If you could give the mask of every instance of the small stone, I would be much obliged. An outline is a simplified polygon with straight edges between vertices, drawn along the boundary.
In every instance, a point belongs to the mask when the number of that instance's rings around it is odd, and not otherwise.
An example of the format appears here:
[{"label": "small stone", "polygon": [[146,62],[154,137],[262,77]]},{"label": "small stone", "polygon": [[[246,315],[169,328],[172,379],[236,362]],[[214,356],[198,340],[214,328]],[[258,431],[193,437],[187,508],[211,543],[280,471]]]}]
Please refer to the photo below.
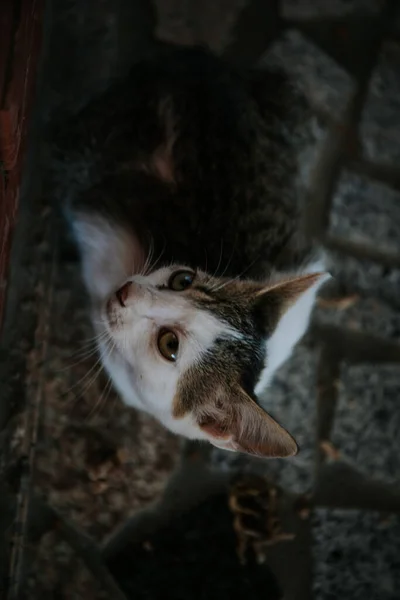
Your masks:
[{"label": "small stone", "polygon": [[311,515],[311,507],[310,496],[304,495],[298,498],[295,503],[294,509],[297,515],[303,520],[308,520]]},{"label": "small stone", "polygon": [[97,518],[97,522],[101,524],[101,525],[110,526],[113,520],[112,516],[110,512],[102,512],[98,514]]},{"label": "small stone", "polygon": [[90,485],[90,489],[93,494],[97,495],[101,495],[105,493],[109,488],[109,483],[106,481],[92,481]]},{"label": "small stone", "polygon": [[152,552],[154,549],[153,545],[150,541],[146,541],[142,544],[145,551],[146,549],[146,552]]},{"label": "small stone", "polygon": [[330,459],[334,461],[338,460],[340,457],[340,453],[338,449],[328,440],[322,440],[320,443],[320,447],[328,459]]},{"label": "small stone", "polygon": [[115,511],[120,511],[124,509],[126,505],[128,500],[124,494],[118,491],[113,491],[115,492],[110,493],[108,497],[111,508]]}]

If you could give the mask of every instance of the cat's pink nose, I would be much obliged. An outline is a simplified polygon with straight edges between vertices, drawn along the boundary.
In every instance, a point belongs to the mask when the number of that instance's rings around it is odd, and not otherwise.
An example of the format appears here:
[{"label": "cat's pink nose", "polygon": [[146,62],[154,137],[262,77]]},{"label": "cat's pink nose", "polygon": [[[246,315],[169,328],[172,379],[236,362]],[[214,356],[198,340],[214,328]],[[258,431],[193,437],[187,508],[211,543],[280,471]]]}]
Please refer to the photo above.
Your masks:
[{"label": "cat's pink nose", "polygon": [[127,282],[116,292],[116,296],[119,302],[122,307],[125,307],[125,303],[129,295],[129,289],[132,283],[133,282]]}]

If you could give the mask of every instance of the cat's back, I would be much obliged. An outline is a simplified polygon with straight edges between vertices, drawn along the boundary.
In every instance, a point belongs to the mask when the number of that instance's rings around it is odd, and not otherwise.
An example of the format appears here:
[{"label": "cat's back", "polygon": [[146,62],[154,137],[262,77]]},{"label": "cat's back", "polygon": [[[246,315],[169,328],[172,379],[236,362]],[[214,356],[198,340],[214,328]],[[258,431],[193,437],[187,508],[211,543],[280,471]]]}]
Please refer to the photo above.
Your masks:
[{"label": "cat's back", "polygon": [[[116,190],[124,211],[132,212],[145,228],[162,237],[176,259],[187,261],[189,253],[193,262],[200,262],[200,251],[193,248],[193,240],[207,247],[201,249],[202,261],[206,253],[208,262],[224,264],[233,251],[236,255],[234,269],[242,269],[261,254],[271,263],[294,232],[298,215],[294,184],[296,165],[296,155],[292,140],[300,113],[298,99],[282,74],[262,71],[240,71],[231,67],[204,49],[176,49],[135,66],[126,80],[117,83],[100,99],[86,109],[79,120],[81,131],[97,155],[99,165],[101,196],[113,204]],[[88,198],[96,201],[96,194],[88,194]]]}]

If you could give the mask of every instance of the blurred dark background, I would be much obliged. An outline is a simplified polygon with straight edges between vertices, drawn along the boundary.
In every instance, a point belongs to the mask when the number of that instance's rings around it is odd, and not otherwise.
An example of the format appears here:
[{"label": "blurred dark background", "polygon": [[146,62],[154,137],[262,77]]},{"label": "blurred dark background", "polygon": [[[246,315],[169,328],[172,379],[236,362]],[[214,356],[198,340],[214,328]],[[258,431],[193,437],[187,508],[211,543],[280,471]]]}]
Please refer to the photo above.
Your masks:
[{"label": "blurred dark background", "polygon": [[[400,581],[400,124],[400,2],[386,0],[30,0],[3,0],[0,7],[0,524],[0,597],[15,599],[139,599],[228,598],[394,600],[399,597]],[[265,402],[300,442],[301,454],[287,461],[258,461],[180,442],[147,417],[124,407],[93,367],[96,360],[85,341],[92,336],[79,274],[79,264],[58,215],[48,174],[50,164],[62,181],[65,167],[51,141],[51,132],[142,57],[169,44],[204,44],[237,64],[282,67],[300,87],[313,108],[309,135],[299,150],[300,171],[299,190],[304,196],[307,233],[323,243],[334,279],[320,298],[310,330],[288,364],[281,369]],[[260,486],[279,487],[278,511],[283,531],[295,534],[294,539],[267,546],[265,564],[250,549],[242,566],[237,551],[240,531],[231,508],[238,476],[250,496]],[[267,501],[247,528],[261,536],[270,505]],[[246,480],[248,473],[256,473],[262,480]]]}]

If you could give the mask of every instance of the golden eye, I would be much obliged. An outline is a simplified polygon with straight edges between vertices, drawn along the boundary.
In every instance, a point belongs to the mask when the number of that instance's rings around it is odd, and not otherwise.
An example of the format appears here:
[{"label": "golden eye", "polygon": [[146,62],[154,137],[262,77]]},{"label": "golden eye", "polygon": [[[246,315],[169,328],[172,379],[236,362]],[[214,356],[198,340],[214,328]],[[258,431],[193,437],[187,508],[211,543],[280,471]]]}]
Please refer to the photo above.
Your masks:
[{"label": "golden eye", "polygon": [[192,271],[181,270],[172,274],[169,280],[168,285],[169,289],[176,291],[183,291],[190,287],[194,281],[195,275]]},{"label": "golden eye", "polygon": [[157,342],[159,351],[164,358],[172,362],[176,362],[179,346],[179,341],[177,335],[172,331],[168,329],[162,328],[159,333]]}]

